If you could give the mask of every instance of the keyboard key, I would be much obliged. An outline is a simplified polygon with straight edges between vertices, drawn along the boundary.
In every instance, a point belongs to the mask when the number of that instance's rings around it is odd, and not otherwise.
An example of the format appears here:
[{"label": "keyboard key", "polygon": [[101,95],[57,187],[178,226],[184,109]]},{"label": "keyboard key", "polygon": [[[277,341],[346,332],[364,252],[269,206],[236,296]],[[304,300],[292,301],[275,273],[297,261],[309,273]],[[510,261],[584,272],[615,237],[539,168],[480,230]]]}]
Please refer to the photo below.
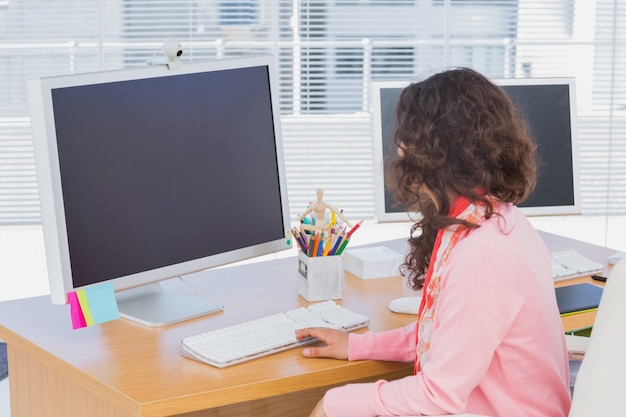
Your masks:
[{"label": "keyboard key", "polygon": [[551,253],[551,259],[553,275],[553,279],[556,281],[581,277],[602,273],[604,270],[604,266],[585,257],[575,250],[571,249]]}]

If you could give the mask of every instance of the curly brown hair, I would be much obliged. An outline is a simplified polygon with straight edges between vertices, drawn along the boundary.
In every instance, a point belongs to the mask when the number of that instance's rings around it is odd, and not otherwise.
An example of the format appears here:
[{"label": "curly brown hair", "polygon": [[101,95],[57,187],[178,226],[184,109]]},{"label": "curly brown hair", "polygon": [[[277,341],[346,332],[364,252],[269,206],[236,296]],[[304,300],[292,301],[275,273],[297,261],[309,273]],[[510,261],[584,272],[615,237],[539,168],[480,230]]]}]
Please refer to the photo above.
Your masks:
[{"label": "curly brown hair", "polygon": [[[399,203],[405,203],[408,212],[419,212],[419,219],[413,224],[409,241],[411,249],[402,267],[414,289],[422,288],[438,230],[456,224],[470,228],[478,226],[448,216],[454,198],[459,195],[486,207],[486,219],[494,215],[493,200],[516,204],[526,199],[536,184],[537,167],[536,146],[530,135],[528,125],[518,114],[514,105],[504,91],[478,72],[466,67],[446,70],[403,89],[396,110],[396,127],[393,143],[402,150],[401,155],[389,161],[387,185]],[[424,187],[430,192],[430,196],[423,193]]]}]

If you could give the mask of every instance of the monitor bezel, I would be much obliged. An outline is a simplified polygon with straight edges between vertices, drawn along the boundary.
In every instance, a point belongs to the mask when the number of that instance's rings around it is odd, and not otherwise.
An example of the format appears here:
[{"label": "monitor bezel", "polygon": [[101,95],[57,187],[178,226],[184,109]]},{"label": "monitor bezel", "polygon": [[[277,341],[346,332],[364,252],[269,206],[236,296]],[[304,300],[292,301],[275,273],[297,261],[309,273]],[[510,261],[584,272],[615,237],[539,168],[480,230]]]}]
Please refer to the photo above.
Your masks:
[{"label": "monitor bezel", "polygon": [[173,70],[164,64],[143,67],[47,77],[29,80],[28,85],[36,166],[40,199],[43,230],[51,299],[54,304],[67,304],[67,293],[82,288],[73,284],[60,172],[55,123],[53,112],[52,92],[58,88],[165,77],[259,66],[267,67],[269,79],[276,152],[284,231],[284,237],[263,243],[128,275],[106,280],[112,283],[115,291],[127,290],[211,268],[289,249],[292,245],[290,235],[290,217],[288,203],[286,177],[278,100],[278,84],[275,58],[271,55],[252,55],[187,63]]},{"label": "monitor bezel", "polygon": [[[582,213],[580,182],[577,111],[576,98],[576,83],[574,77],[538,77],[534,78],[514,78],[492,79],[494,83],[500,86],[539,85],[564,85],[568,87],[570,103],[570,116],[573,180],[574,203],[570,205],[526,207],[520,207],[521,212],[528,216],[578,215]],[[379,223],[413,221],[419,217],[418,213],[396,212],[386,211],[385,198],[385,171],[383,162],[384,152],[384,147],[389,145],[382,138],[382,115],[381,90],[388,89],[402,89],[415,81],[399,81],[375,81],[371,83],[372,122],[373,132],[372,136],[374,163],[373,171],[374,181],[374,197],[375,221]]]},{"label": "monitor bezel", "polygon": [[386,193],[385,178],[385,170],[384,163],[385,147],[390,145],[384,141],[382,130],[382,113],[381,90],[386,89],[402,89],[415,81],[376,81],[371,83],[371,91],[372,95],[371,99],[372,107],[371,117],[373,118],[373,152],[374,170],[373,175],[375,183],[374,194],[375,221],[379,223],[388,222],[399,222],[412,220],[411,215],[405,211],[397,212],[390,212],[386,211],[385,197]]}]

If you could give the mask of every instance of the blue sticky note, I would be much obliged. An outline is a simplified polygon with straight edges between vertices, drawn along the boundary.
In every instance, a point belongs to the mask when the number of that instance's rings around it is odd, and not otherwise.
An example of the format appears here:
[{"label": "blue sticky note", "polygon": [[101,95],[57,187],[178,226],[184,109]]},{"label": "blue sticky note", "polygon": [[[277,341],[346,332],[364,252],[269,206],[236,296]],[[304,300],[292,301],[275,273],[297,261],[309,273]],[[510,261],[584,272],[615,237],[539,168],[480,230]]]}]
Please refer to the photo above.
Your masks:
[{"label": "blue sticky note", "polygon": [[94,324],[102,323],[120,318],[117,302],[114,294],[113,285],[110,283],[104,283],[95,286],[87,287],[84,289],[86,297],[88,301],[91,314]]}]

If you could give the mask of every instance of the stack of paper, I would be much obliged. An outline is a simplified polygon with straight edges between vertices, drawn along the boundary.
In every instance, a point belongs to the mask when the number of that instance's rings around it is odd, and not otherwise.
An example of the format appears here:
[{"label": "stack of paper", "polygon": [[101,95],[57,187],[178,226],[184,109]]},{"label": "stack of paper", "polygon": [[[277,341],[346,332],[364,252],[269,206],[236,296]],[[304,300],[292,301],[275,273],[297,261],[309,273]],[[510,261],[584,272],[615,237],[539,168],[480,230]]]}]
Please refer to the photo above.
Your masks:
[{"label": "stack of paper", "polygon": [[349,249],[344,252],[344,266],[346,270],[363,279],[369,279],[396,276],[400,275],[399,267],[403,259],[402,255],[386,247],[380,246],[374,247]]}]

